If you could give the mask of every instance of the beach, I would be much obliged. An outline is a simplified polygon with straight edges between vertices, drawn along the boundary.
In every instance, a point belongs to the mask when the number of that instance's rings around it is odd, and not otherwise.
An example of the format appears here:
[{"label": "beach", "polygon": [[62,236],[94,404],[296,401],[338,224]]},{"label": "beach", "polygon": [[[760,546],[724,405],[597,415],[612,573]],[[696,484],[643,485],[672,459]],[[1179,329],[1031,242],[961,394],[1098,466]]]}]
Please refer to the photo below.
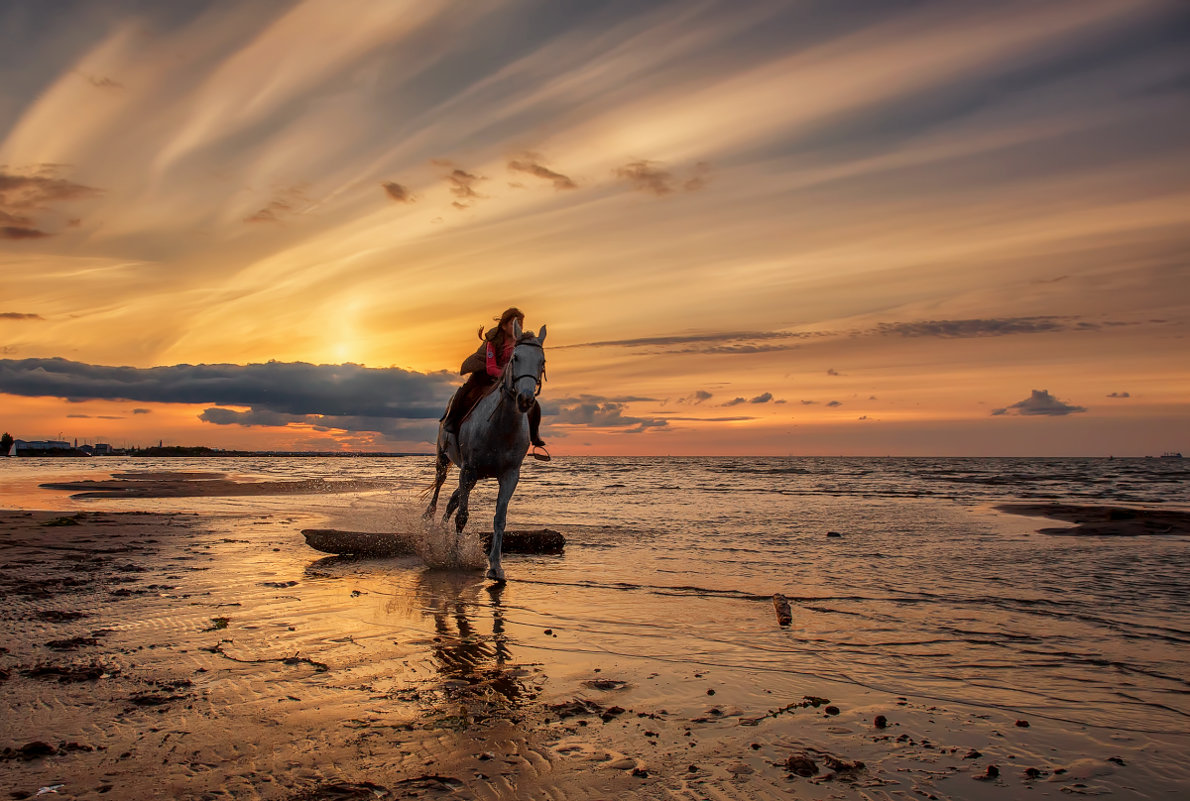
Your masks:
[{"label": "beach", "polygon": [[[896,568],[863,581],[881,588],[861,598],[834,576],[874,547],[856,516],[829,536],[829,526],[809,522],[797,577],[776,581],[756,553],[741,555],[735,541],[714,567],[691,564],[655,532],[642,549],[640,532],[557,505],[530,506],[528,497],[562,473],[543,471],[524,489],[518,522],[555,527],[567,537],[564,554],[507,555],[508,584],[495,585],[473,570],[432,568],[419,556],[362,559],[328,556],[304,546],[299,530],[316,525],[385,529],[406,525],[418,466],[386,491],[372,486],[347,494],[250,495],[197,511],[169,507],[201,494],[123,500],[107,509],[45,489],[44,501],[62,501],[57,511],[18,509],[0,514],[0,584],[7,598],[0,675],[6,706],[0,784],[16,799],[49,788],[72,798],[785,798],[989,798],[1084,795],[1166,798],[1187,787],[1185,708],[1177,708],[1179,620],[1167,620],[1169,676],[1147,679],[1109,654],[1096,659],[1086,621],[1069,620],[1062,637],[1082,638],[1087,666],[1057,660],[1041,630],[1026,647],[1036,665],[996,665],[992,655],[1022,636],[1002,609],[1000,619],[904,602]],[[965,505],[935,514],[963,517],[978,533],[1025,546],[1056,539],[1034,533],[1046,522]],[[941,609],[967,639],[933,643],[919,633]],[[873,503],[889,528],[905,527],[888,510],[918,508],[915,500]],[[779,626],[771,595],[789,595],[793,622]],[[1082,675],[1118,671],[1102,688]],[[1134,638],[1161,622],[1134,620]],[[838,498],[821,507],[843,521]],[[209,486],[203,491],[227,491],[225,475]],[[202,481],[157,474],[152,481]],[[1176,534],[1159,547],[1183,548]]]}]

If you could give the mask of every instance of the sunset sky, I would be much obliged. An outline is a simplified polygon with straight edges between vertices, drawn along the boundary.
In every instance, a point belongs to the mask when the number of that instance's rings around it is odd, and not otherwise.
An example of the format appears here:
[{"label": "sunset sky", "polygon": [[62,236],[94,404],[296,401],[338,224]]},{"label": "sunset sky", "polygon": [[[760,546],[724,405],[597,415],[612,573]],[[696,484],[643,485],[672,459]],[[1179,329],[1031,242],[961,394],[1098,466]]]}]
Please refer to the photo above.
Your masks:
[{"label": "sunset sky", "polygon": [[1128,0],[1033,3],[874,2],[621,2],[361,0],[214,2],[12,0],[0,9],[0,428],[18,437],[267,449],[430,450],[440,413],[481,326],[512,304],[526,310],[528,329],[548,324],[543,434],[554,454],[1147,455],[1190,447],[1190,4]]}]

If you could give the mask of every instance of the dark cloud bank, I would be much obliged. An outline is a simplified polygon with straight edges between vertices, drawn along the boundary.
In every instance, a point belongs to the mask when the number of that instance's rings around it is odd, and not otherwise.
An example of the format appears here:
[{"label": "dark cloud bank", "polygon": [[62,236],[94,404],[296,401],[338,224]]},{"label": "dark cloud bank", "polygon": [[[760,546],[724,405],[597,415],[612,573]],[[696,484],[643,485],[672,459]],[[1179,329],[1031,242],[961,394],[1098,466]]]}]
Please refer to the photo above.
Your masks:
[{"label": "dark cloud bank", "polygon": [[[49,359],[0,359],[0,392],[17,395],[58,397],[74,401],[98,399],[167,403],[212,404],[199,418],[215,424],[284,426],[289,423],[305,423],[322,428],[355,431],[374,431],[396,436],[410,433],[410,421],[435,424],[458,378],[447,372],[424,374],[393,368],[369,368],[354,364],[328,365],[274,362],[244,365],[181,365],[146,368],[99,366],[57,358]],[[421,425],[415,428],[421,434],[435,426]],[[248,412],[220,407],[249,407]]]}]

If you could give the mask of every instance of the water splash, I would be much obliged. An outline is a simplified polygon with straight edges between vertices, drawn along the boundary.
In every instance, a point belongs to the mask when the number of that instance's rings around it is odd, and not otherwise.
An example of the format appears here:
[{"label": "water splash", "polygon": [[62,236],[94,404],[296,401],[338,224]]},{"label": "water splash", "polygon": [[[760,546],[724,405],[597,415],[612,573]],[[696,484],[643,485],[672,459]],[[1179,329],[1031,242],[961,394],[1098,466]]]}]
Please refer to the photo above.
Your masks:
[{"label": "water splash", "polygon": [[486,555],[476,532],[465,532],[461,535],[456,534],[453,522],[444,523],[439,516],[428,519],[423,516],[423,507],[408,502],[392,506],[389,513],[390,523],[393,530],[408,536],[415,552],[427,567],[434,569],[477,570],[486,567]]}]

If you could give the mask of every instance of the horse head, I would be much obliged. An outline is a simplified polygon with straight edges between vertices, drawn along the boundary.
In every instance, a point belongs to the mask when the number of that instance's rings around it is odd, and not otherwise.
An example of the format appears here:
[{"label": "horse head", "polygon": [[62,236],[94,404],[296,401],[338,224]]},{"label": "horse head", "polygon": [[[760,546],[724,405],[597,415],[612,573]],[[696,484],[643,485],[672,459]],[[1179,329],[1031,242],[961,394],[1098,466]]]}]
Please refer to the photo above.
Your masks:
[{"label": "horse head", "polygon": [[548,331],[543,324],[538,334],[528,332],[520,333],[511,359],[505,369],[504,378],[505,391],[516,399],[518,410],[522,413],[527,413],[532,406],[536,397],[540,393],[545,374],[545,360],[543,343]]}]

